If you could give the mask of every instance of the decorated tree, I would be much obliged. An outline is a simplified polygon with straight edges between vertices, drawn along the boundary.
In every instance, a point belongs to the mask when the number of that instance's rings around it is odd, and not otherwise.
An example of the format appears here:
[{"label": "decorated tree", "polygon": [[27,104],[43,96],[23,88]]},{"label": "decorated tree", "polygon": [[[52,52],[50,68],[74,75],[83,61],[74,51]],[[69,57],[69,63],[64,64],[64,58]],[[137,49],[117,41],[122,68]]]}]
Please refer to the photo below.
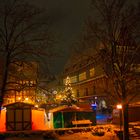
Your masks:
[{"label": "decorated tree", "polygon": [[64,94],[62,98],[62,104],[67,104],[65,105],[71,106],[77,102],[77,99],[74,97],[73,92],[71,85],[71,82],[69,77],[66,78],[65,87]]},{"label": "decorated tree", "polygon": [[44,88],[45,89],[39,88],[38,88],[36,92],[36,104],[41,107],[43,107],[45,105],[46,107],[46,105],[50,107],[51,106],[57,106],[58,102],[57,104],[57,97],[56,99],[57,93],[57,91],[53,90],[48,90]]},{"label": "decorated tree", "polygon": [[36,99],[35,103],[40,106],[43,104],[46,104],[47,100],[46,93],[46,91],[41,89],[37,89],[36,94]]}]

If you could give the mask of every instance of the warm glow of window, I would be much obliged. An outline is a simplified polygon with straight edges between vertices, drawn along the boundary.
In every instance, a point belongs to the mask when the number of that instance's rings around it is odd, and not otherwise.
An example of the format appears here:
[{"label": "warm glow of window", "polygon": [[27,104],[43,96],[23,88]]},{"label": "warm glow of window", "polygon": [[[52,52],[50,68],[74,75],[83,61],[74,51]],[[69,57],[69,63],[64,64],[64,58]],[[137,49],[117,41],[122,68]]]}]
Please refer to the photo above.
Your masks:
[{"label": "warm glow of window", "polygon": [[96,69],[92,68],[90,70],[90,77],[93,77],[95,74],[95,70]]},{"label": "warm glow of window", "polygon": [[78,82],[77,81],[77,76],[74,76],[70,77],[71,84],[72,83]]},{"label": "warm glow of window", "polygon": [[79,74],[79,81],[85,80],[86,78],[86,72],[82,72],[84,73]]}]

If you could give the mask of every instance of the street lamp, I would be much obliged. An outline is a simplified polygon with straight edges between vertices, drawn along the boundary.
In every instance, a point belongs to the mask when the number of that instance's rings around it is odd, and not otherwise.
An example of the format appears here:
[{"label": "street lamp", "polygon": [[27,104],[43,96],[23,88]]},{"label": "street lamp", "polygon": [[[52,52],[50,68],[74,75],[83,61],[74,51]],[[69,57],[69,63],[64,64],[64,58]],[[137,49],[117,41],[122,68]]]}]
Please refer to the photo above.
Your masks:
[{"label": "street lamp", "polygon": [[117,104],[116,108],[119,110],[120,123],[120,132],[122,129],[122,104]]},{"label": "street lamp", "polygon": [[117,109],[121,110],[122,109],[122,105],[121,104],[117,104]]}]

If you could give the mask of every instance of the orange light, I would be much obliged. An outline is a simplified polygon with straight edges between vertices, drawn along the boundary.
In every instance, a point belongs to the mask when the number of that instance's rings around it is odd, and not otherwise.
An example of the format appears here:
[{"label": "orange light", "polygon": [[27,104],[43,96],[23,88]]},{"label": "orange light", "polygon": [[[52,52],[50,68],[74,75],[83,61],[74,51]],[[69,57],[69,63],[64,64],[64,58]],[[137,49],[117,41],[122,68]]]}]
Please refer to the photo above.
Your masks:
[{"label": "orange light", "polygon": [[28,98],[25,98],[26,101],[28,101]]},{"label": "orange light", "polygon": [[59,94],[58,99],[62,98],[62,95],[60,95]]},{"label": "orange light", "polygon": [[36,108],[38,108],[38,105],[35,105]]},{"label": "orange light", "polygon": [[21,97],[18,97],[18,100],[21,100]]},{"label": "orange light", "polygon": [[122,109],[122,106],[123,105],[119,104],[115,107],[117,107],[117,109]]}]

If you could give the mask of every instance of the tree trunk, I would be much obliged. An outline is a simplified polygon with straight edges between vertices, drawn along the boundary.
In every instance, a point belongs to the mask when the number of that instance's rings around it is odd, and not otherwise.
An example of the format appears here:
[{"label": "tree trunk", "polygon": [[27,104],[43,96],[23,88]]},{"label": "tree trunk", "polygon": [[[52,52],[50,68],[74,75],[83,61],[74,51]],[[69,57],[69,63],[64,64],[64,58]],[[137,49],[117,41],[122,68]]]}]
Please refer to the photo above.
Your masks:
[{"label": "tree trunk", "polygon": [[3,74],[2,83],[0,94],[0,108],[1,108],[3,104],[3,100],[6,89],[6,85],[8,77],[9,64],[9,60],[8,57],[9,59],[9,54],[7,54],[5,62],[4,70]]},{"label": "tree trunk", "polygon": [[123,107],[123,131],[124,129],[123,136],[123,140],[129,140],[129,126],[128,113],[128,104],[124,104]]},{"label": "tree trunk", "polygon": [[122,95],[122,104],[123,118],[123,140],[129,140],[129,127],[128,112],[128,103],[126,103],[126,81],[124,79],[121,81]]}]

